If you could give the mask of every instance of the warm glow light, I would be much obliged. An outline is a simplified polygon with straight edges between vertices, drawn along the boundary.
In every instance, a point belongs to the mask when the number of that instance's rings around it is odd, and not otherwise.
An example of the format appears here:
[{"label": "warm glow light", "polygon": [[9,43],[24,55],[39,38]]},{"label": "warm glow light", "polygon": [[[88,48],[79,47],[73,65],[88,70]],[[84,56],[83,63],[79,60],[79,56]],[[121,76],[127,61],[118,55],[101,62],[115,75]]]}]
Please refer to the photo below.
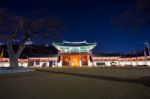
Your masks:
[{"label": "warm glow light", "polygon": [[70,56],[70,65],[72,66],[76,66],[74,67],[79,66],[80,66],[80,56],[78,55],[72,55],[74,56]]}]

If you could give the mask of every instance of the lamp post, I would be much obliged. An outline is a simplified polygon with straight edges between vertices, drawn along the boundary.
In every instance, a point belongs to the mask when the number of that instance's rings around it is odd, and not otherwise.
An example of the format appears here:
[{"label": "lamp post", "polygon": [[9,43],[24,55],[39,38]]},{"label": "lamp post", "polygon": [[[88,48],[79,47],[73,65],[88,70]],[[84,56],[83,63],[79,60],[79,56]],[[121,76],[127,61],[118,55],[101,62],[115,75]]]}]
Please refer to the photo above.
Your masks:
[{"label": "lamp post", "polygon": [[145,61],[145,65],[147,65],[147,55],[144,47],[144,53]]},{"label": "lamp post", "polygon": [[150,47],[148,42],[147,40],[144,44],[147,46],[148,50],[148,54],[150,57]]}]

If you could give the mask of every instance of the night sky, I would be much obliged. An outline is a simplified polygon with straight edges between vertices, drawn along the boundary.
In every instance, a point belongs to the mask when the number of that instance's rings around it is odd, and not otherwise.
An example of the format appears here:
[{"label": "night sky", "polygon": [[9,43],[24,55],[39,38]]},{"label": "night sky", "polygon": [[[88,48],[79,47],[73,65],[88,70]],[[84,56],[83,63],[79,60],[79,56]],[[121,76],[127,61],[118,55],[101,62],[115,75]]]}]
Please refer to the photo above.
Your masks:
[{"label": "night sky", "polygon": [[[42,14],[46,16],[54,17],[58,17],[63,21],[66,26],[66,29],[62,32],[63,38],[63,40],[70,41],[80,41],[87,40],[87,42],[97,42],[98,44],[96,48],[95,49],[96,52],[110,52],[108,53],[117,52],[126,52],[133,51],[137,49],[143,49],[144,47],[144,43],[146,40],[150,40],[150,30],[148,25],[142,27],[135,31],[132,31],[130,28],[126,29],[122,29],[116,26],[112,25],[112,21],[113,17],[131,9],[135,7],[136,0],[40,0],[42,1],[34,0],[36,1],[30,0],[2,0],[0,6],[4,8],[5,8],[12,13],[20,14],[27,15],[25,14],[32,15],[39,13],[37,14]],[[44,43],[51,43],[51,40],[40,40],[37,42]]]}]

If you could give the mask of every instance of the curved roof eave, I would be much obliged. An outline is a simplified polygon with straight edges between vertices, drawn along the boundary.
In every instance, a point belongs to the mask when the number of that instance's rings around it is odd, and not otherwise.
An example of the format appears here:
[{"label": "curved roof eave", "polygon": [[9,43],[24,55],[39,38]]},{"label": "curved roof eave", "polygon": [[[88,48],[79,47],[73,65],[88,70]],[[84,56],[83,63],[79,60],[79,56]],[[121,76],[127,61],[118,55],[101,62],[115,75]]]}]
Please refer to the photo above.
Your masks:
[{"label": "curved roof eave", "polygon": [[97,44],[98,43],[89,43],[92,45],[79,46],[70,46],[62,45],[62,43],[54,43],[52,44],[55,48],[56,47],[57,50],[62,50],[62,48],[64,48],[68,49],[70,47],[83,47],[87,49],[89,51],[93,49]]}]

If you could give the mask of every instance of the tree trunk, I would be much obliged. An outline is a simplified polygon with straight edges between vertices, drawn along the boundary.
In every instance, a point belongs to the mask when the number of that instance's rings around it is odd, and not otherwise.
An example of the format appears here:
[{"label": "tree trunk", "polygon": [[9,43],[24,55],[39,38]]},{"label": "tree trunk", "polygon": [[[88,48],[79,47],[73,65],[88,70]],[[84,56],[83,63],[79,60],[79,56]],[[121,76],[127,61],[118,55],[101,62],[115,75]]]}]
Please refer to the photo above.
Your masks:
[{"label": "tree trunk", "polygon": [[13,46],[13,38],[9,38],[11,39],[8,39],[7,44],[7,48],[9,56],[9,59],[10,67],[13,68],[19,67],[18,62],[18,60],[22,52],[25,47],[25,42],[29,39],[27,38],[22,40],[22,41],[19,45],[19,49],[18,47],[17,51],[14,51]]},{"label": "tree trunk", "polygon": [[19,66],[18,63],[18,59],[16,55],[12,55],[9,57],[10,67],[13,68],[17,68]]},{"label": "tree trunk", "polygon": [[25,46],[20,46],[22,47],[18,47],[20,48],[16,51],[18,52],[11,52],[10,50],[9,54],[10,66],[10,67],[14,68],[19,67],[18,60],[20,56],[22,51],[23,51],[24,47]]},{"label": "tree trunk", "polygon": [[[15,68],[19,66],[18,63],[18,59],[21,53],[23,49],[22,47],[22,49],[20,48],[19,47],[18,51],[14,51],[12,46],[12,42],[10,41],[8,41],[7,44],[7,48],[9,56],[9,63],[11,68]],[[15,53],[19,51],[20,53]]]}]

